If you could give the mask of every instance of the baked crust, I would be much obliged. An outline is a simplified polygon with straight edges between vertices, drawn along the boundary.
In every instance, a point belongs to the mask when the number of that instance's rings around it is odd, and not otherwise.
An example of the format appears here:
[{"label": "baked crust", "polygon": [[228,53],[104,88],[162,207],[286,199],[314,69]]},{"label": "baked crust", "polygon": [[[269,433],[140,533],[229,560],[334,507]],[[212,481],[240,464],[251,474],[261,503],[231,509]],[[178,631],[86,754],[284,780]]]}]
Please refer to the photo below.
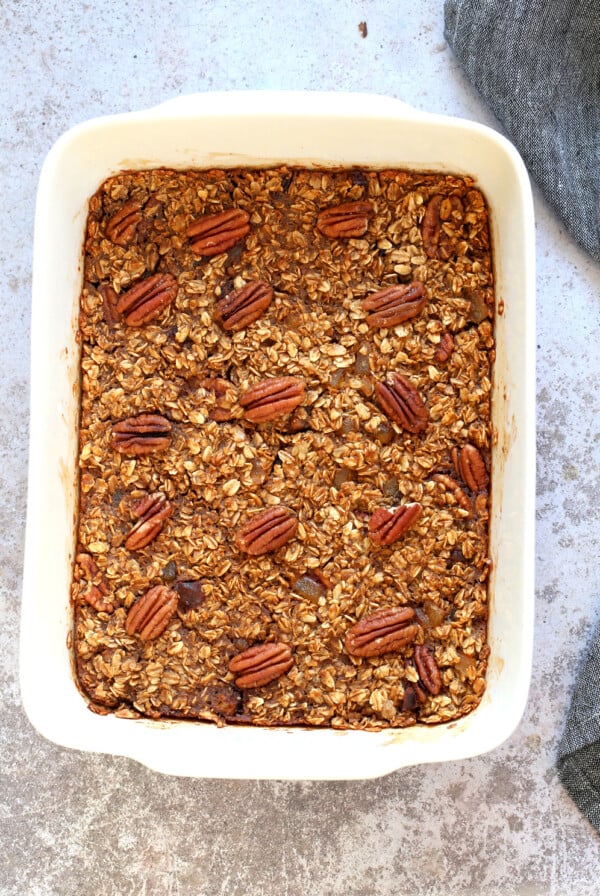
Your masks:
[{"label": "baked crust", "polygon": [[[89,201],[80,320],[81,360],[80,500],[73,585],[75,663],[79,685],[96,711],[155,718],[184,718],[263,725],[300,725],[371,729],[446,722],[472,711],[484,693],[487,656],[489,492],[472,492],[451,459],[470,445],[490,472],[494,292],[488,214],[483,196],[468,177],[405,171],[305,170],[282,167],[270,170],[150,171],[123,173],[106,181]],[[415,641],[380,656],[354,657],[344,649],[345,634],[358,622],[385,608],[413,608],[418,629]],[[294,665],[276,679],[256,688],[238,689],[228,665],[235,655],[265,642],[290,645]],[[301,405],[265,423],[248,421],[239,399],[261,380],[294,376],[306,387]],[[160,635],[147,641],[126,633],[126,620],[132,606],[154,586],[183,583],[178,609]],[[188,230],[198,219],[233,207],[248,212],[249,232],[221,254],[201,258],[191,247]],[[253,515],[281,504],[298,520],[293,535],[278,549],[256,556],[241,551],[234,536]],[[424,285],[428,301],[414,317],[388,330],[368,323],[364,299],[388,287],[415,282]],[[177,280],[177,295],[148,322],[131,326],[114,310],[120,294],[156,273]],[[256,280],[271,285],[274,298],[244,330],[225,332],[214,309],[224,296]],[[427,410],[427,425],[412,434],[384,412],[375,388],[394,373],[407,379]],[[130,456],[113,448],[112,427],[143,415],[156,415],[171,424],[160,450]],[[373,208],[365,234],[357,239],[323,235],[316,226],[323,209],[367,200]],[[125,546],[140,501],[160,492],[172,509],[151,542],[136,551]],[[421,505],[419,518],[391,545],[376,544],[369,536],[369,520],[378,508],[393,509],[408,502]],[[442,680],[438,694],[430,693],[420,680],[414,650],[425,644]],[[127,233],[112,241],[113,223],[124,207],[137,210]],[[415,688],[423,700],[407,699]]]}]

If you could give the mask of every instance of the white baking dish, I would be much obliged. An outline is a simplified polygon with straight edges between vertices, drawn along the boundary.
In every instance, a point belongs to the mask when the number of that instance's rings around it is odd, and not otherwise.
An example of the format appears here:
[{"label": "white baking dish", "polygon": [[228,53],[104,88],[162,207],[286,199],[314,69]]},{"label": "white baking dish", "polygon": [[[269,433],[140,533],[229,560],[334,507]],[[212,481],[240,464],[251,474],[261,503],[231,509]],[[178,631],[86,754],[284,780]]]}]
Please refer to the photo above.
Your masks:
[{"label": "white baking dish", "polygon": [[[395,100],[367,95],[266,93],[194,94],[150,110],[89,121],[64,134],[50,150],[41,173],[36,210],[33,281],[30,463],[21,640],[21,686],[24,705],[31,722],[46,738],[67,747],[128,756],[165,773],[203,777],[298,779],[348,779],[376,777],[406,765],[469,757],[495,748],[513,732],[524,710],[529,684],[533,640],[534,494],[534,231],[532,202],[527,174],[517,151],[498,133],[472,122],[420,113]],[[78,407],[78,349],[76,331],[82,272],[82,244],[88,200],[105,178],[121,170],[165,166],[178,168],[276,165],[284,162],[301,166],[411,167],[471,174],[476,178],[490,205],[498,308],[496,335],[498,345],[493,400],[497,442],[494,449],[490,644],[488,687],[481,705],[469,716],[447,725],[380,732],[338,732],[331,730],[275,730],[181,722],[160,723],[93,715],[74,683],[67,639],[71,626],[69,590],[74,544]]]}]

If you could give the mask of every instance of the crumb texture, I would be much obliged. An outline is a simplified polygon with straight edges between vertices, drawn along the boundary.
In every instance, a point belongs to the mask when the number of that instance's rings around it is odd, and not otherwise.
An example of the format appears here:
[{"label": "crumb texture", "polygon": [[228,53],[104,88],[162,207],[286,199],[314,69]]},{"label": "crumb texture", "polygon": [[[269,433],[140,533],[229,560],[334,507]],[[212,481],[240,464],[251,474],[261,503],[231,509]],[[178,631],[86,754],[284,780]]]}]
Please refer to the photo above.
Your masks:
[{"label": "crumb texture", "polygon": [[80,321],[81,360],[80,507],[72,589],[75,661],[79,683],[94,711],[129,717],[178,718],[263,725],[301,725],[372,729],[447,722],[475,709],[484,691],[487,658],[488,540],[494,295],[487,209],[482,194],[467,177],[401,171],[279,169],[268,170],[150,171],[120,174],[105,182],[89,202]]}]

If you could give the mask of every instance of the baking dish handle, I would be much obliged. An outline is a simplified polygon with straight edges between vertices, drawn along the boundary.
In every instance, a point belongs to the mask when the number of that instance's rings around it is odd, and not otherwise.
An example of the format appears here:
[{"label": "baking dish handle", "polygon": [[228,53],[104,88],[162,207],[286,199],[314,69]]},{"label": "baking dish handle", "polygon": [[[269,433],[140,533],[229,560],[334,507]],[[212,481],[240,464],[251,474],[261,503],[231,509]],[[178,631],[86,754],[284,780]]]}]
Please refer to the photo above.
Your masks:
[{"label": "baking dish handle", "polygon": [[215,91],[183,95],[170,99],[157,106],[153,110],[176,115],[216,115],[221,116],[255,114],[281,114],[338,116],[354,115],[399,116],[422,119],[428,115],[396,98],[375,94],[346,92],[294,91]]}]

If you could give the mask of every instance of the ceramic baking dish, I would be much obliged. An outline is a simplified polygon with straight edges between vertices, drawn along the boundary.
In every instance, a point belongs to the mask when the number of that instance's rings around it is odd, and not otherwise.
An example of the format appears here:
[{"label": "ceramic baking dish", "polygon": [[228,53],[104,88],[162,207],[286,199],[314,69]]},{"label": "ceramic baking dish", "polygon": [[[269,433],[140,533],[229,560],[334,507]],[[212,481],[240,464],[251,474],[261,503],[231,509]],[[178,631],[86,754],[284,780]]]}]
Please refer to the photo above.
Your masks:
[{"label": "ceramic baking dish", "polygon": [[[525,167],[512,145],[491,129],[467,121],[420,113],[395,100],[371,95],[265,92],[196,95],[179,98],[151,110],[88,121],[65,133],[50,150],[41,173],[36,210],[33,279],[30,460],[21,639],[21,684],[24,706],[32,724],[48,739],[66,747],[128,756],[164,773],[202,777],[295,779],[359,779],[380,776],[407,765],[470,757],[494,749],[514,731],[526,703],[530,675],[533,631],[534,497],[534,229],[531,193]],[[493,458],[491,545],[492,563],[489,639],[491,650],[487,690],[479,707],[468,716],[446,725],[371,732],[217,726],[195,722],[133,720],[93,714],[75,685],[67,640],[72,624],[69,596],[77,502],[78,346],[76,339],[79,295],[82,281],[82,246],[88,200],[105,178],[124,169],[271,166],[284,163],[300,166],[354,166],[427,169],[473,175],[488,200],[495,257],[497,354],[493,391],[493,420],[497,435]]]}]

